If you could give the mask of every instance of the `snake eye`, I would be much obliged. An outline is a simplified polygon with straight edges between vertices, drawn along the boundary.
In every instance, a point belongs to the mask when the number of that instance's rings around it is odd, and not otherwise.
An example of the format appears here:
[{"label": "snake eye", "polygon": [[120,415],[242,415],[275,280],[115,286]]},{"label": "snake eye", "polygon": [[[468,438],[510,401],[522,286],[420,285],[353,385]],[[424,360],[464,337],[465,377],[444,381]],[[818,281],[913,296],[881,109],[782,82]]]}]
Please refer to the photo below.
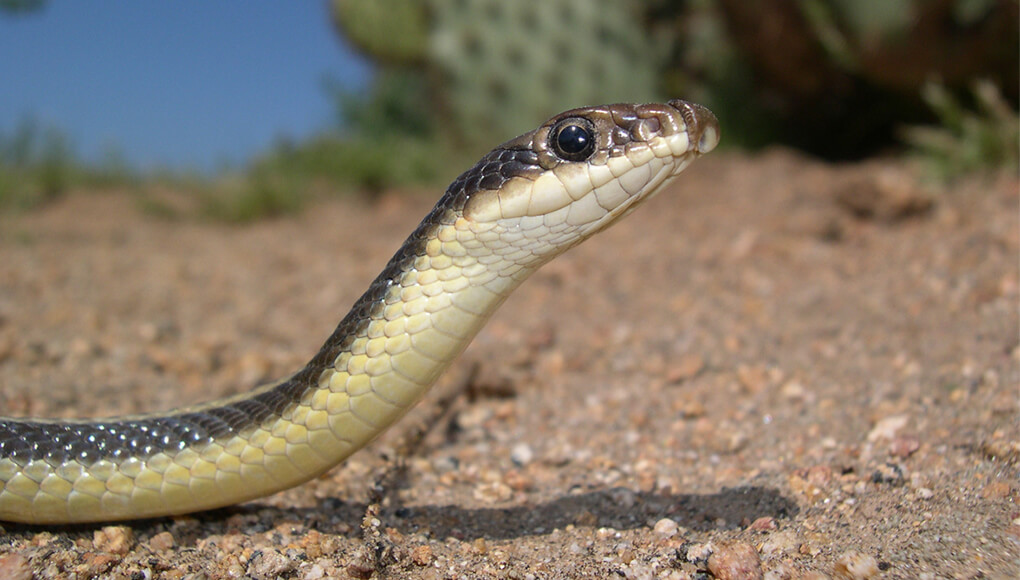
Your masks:
[{"label": "snake eye", "polygon": [[596,141],[593,124],[585,118],[568,118],[557,124],[550,133],[550,145],[559,158],[569,161],[584,161],[595,151]]}]

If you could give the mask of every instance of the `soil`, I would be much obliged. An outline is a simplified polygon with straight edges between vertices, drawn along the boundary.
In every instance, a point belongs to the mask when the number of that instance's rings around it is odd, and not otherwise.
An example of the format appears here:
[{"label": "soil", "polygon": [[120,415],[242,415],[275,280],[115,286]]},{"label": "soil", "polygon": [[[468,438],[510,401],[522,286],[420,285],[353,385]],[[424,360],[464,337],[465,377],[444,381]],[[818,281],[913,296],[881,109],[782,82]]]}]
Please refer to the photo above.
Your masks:
[{"label": "soil", "polygon": [[[187,516],[107,525],[64,527],[2,526],[0,576],[7,578],[756,578],[1014,578],[1020,571],[1020,346],[1020,183],[1015,175],[971,178],[932,192],[895,160],[834,167],[777,149],[753,156],[722,152],[698,161],[672,188],[608,231],[549,264],[516,292],[437,387],[453,400],[437,414],[435,393],[386,436],[324,476],[295,489],[240,506]],[[161,218],[141,210],[131,192],[81,192],[26,214],[0,217],[0,402],[5,415],[71,417],[151,412],[239,392],[292,371],[305,362],[432,203],[433,196],[392,193],[372,203],[349,198],[320,202],[298,215],[242,226]],[[438,415],[418,447],[406,445],[410,428]]]}]

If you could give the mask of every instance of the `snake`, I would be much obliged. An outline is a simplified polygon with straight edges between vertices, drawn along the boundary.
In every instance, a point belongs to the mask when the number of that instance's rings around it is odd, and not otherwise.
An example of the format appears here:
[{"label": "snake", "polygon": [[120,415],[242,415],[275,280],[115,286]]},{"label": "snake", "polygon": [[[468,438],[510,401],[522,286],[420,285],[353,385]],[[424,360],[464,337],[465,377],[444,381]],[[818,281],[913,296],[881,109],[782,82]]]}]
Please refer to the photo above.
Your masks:
[{"label": "snake", "polygon": [[50,525],[142,519],[204,511],[252,500],[304,483],[328,471],[378,436],[413,407],[464,349],[511,292],[542,265],[623,218],[666,186],[695,159],[717,147],[720,123],[709,109],[683,99],[657,103],[605,105],[573,109],[554,116],[536,129],[501,144],[456,178],[309,362],[292,376],[231,397],[162,413],[76,421],[0,417],[0,521]]}]

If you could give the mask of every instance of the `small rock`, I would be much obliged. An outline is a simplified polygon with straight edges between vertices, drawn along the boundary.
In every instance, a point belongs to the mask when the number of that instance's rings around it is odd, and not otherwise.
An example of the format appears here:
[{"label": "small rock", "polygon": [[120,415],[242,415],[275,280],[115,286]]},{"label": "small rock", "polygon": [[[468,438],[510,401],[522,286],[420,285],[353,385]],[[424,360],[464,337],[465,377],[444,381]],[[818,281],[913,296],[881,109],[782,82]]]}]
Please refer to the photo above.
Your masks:
[{"label": "small rock", "polygon": [[81,569],[85,577],[98,577],[103,576],[113,567],[121,561],[121,556],[110,553],[86,552],[81,559]]},{"label": "small rock", "polygon": [[519,443],[511,448],[510,457],[512,462],[519,467],[529,464],[534,458],[534,453],[531,447],[525,443]]},{"label": "small rock", "polygon": [[800,536],[795,532],[791,530],[784,530],[769,535],[767,539],[762,543],[761,552],[768,557],[791,554],[797,553],[802,543]]},{"label": "small rock", "polygon": [[743,449],[750,441],[748,434],[744,431],[734,426],[726,424],[721,424],[712,432],[711,437],[707,442],[707,446],[713,451],[722,454],[731,454],[736,453]]},{"label": "small rock", "polygon": [[915,490],[915,494],[917,498],[924,500],[930,499],[934,496],[934,492],[929,488],[925,487],[921,487]]},{"label": "small rock", "polygon": [[688,419],[693,419],[703,417],[706,412],[705,406],[699,401],[695,399],[686,400],[682,399],[678,399],[672,403],[673,410],[683,418]]},{"label": "small rock", "polygon": [[850,580],[867,580],[879,577],[880,571],[878,562],[874,557],[862,554],[855,551],[848,551],[840,557],[834,565],[833,572],[836,578]]},{"label": "small rock", "polygon": [[706,562],[716,549],[712,543],[706,543],[704,544],[693,544],[688,547],[686,555],[687,561],[694,564],[701,564]]},{"label": "small rock", "polygon": [[351,577],[362,579],[369,579],[377,569],[375,561],[367,548],[358,548],[352,555],[348,563],[346,570]]},{"label": "small rock", "polygon": [[905,415],[895,415],[879,420],[867,436],[867,441],[872,443],[881,439],[890,440],[894,439],[898,431],[905,427],[910,418]]},{"label": "small rock", "polygon": [[590,511],[585,509],[580,512],[575,518],[574,523],[579,526],[592,527],[596,526],[598,523],[598,517]]},{"label": "small rock", "polygon": [[805,399],[808,393],[807,389],[805,387],[801,382],[794,379],[784,383],[780,389],[780,393],[785,399],[798,400]]},{"label": "small rock", "polygon": [[248,561],[246,573],[250,576],[257,579],[272,579],[291,572],[297,568],[296,563],[285,555],[276,550],[270,549],[263,549],[255,552]]},{"label": "small rock", "polygon": [[1004,481],[993,481],[986,485],[980,492],[981,497],[985,499],[1002,499],[1008,497],[1011,492],[1011,488],[1010,484]]},{"label": "small rock", "polygon": [[763,572],[759,555],[752,545],[739,542],[736,543],[718,546],[714,553],[708,558],[708,569],[718,580],[746,580],[763,579]]},{"label": "small rock", "polygon": [[749,525],[747,529],[751,531],[755,531],[762,532],[776,530],[778,527],[774,518],[765,516],[758,518]]},{"label": "small rock", "polygon": [[21,555],[16,553],[0,556],[0,578],[11,580],[31,580],[33,576],[32,568],[28,559]]},{"label": "small rock", "polygon": [[652,567],[647,565],[635,562],[631,562],[624,570],[624,577],[628,580],[654,580],[655,576]]},{"label": "small rock", "polygon": [[149,548],[156,552],[169,550],[173,548],[175,544],[175,539],[172,533],[164,531],[164,532],[159,533],[152,537],[149,542]]},{"label": "small rock", "polygon": [[673,520],[669,518],[662,518],[656,522],[653,528],[654,533],[662,537],[668,538],[677,534],[679,530],[679,525]]},{"label": "small rock", "polygon": [[423,567],[431,565],[433,558],[433,554],[430,545],[421,545],[414,548],[411,553],[412,562],[417,565]]},{"label": "small rock", "polygon": [[873,483],[882,483],[897,486],[905,484],[905,468],[900,465],[892,463],[886,463],[877,468],[873,473],[871,479]]},{"label": "small rock", "polygon": [[750,393],[759,393],[769,385],[770,381],[770,375],[767,368],[760,366],[750,366],[740,365],[737,370],[737,378],[741,385]]},{"label": "small rock", "polygon": [[788,484],[793,492],[804,496],[805,499],[813,503],[821,500],[824,496],[824,490],[817,485],[811,482],[806,479],[806,473],[793,473],[788,478]]},{"label": "small rock", "polygon": [[816,465],[811,467],[807,470],[805,479],[810,483],[821,488],[827,487],[832,482],[834,475],[832,468],[826,465]]},{"label": "small rock", "polygon": [[320,563],[315,563],[307,569],[302,577],[302,580],[320,580],[327,577],[324,567]]},{"label": "small rock", "polygon": [[672,365],[669,368],[666,375],[667,382],[672,384],[684,382],[698,375],[704,367],[704,360],[701,355],[694,353],[690,353],[682,356]]},{"label": "small rock", "polygon": [[773,568],[765,572],[764,576],[764,580],[792,580],[795,578],[802,578],[796,572],[796,571],[789,563],[780,563]]},{"label": "small rock", "polygon": [[121,555],[125,554],[134,546],[134,541],[133,532],[131,528],[124,526],[107,526],[94,532],[93,543],[94,548],[98,551]]},{"label": "small rock", "polygon": [[507,484],[500,482],[480,483],[474,490],[473,494],[475,499],[489,503],[496,503],[508,501],[513,497],[513,491]]},{"label": "small rock", "polygon": [[611,501],[617,506],[629,509],[634,507],[637,503],[638,499],[636,493],[628,488],[620,487],[610,489],[608,494]]},{"label": "small rock", "polygon": [[920,441],[917,437],[911,436],[899,436],[894,438],[890,444],[889,449],[890,454],[897,457],[905,458],[910,456],[920,448]]}]

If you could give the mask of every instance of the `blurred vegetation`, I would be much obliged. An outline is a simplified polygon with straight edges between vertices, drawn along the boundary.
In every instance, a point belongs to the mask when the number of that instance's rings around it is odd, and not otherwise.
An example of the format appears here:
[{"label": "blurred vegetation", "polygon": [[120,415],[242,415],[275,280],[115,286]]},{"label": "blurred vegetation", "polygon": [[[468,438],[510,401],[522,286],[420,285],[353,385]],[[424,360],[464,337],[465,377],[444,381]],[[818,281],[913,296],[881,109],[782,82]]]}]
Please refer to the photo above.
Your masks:
[{"label": "blurred vegetation", "polygon": [[913,148],[912,154],[920,159],[931,178],[943,182],[971,173],[989,170],[1005,170],[1016,174],[1020,164],[1020,115],[1005,101],[995,84],[982,79],[973,84],[971,103],[955,97],[941,84],[933,82],[925,85],[922,96],[941,121],[938,126],[912,126],[904,129],[904,138]]},{"label": "blurred vegetation", "polygon": [[[339,32],[379,65],[380,70],[418,79],[420,100],[410,103],[410,114],[428,117],[433,139],[471,154],[529,128],[547,116],[570,106],[622,100],[654,100],[676,95],[704,103],[717,113],[723,125],[724,145],[756,148],[782,143],[831,160],[858,159],[904,146],[904,126],[947,123],[948,117],[930,103],[927,86],[935,82],[960,103],[974,103],[969,89],[977,78],[999,90],[1001,104],[1015,112],[1020,90],[1020,13],[1018,0],[695,0],[505,2],[497,0],[332,0],[333,18]],[[406,119],[409,114],[398,107],[388,111]],[[394,35],[401,37],[398,45],[387,42]]]},{"label": "blurred vegetation", "polygon": [[[336,82],[326,90],[336,104],[337,122],[317,136],[297,142],[283,139],[240,171],[210,180],[175,180],[198,192],[200,213],[219,219],[243,221],[295,211],[309,198],[339,191],[361,191],[373,196],[388,189],[443,185],[487,149],[530,128],[551,114],[573,106],[619,101],[649,101],[680,96],[708,105],[721,118],[724,146],[751,148],[782,144],[831,160],[857,159],[894,150],[921,157],[933,176],[944,179],[987,168],[1016,169],[1020,56],[1020,2],[1013,0],[556,0],[508,2],[504,0],[330,0],[331,16],[337,32],[377,65],[371,89],[362,94],[349,94]],[[57,196],[73,184],[105,175],[131,178],[124,166],[86,172],[60,134],[33,126],[0,135],[0,205],[27,205]],[[0,0],[0,12],[16,14],[40,9],[42,1]],[[166,206],[147,197],[152,212],[174,214]]]},{"label": "blurred vegetation", "polygon": [[941,83],[949,93],[963,97],[977,78],[993,83],[1015,110],[1018,100],[1020,59],[1020,11],[1016,0],[719,0],[651,0],[650,20],[674,39],[672,57],[665,76],[667,93],[690,95],[716,111],[723,124],[724,141],[752,148],[782,143],[828,159],[858,159],[902,145],[900,138],[902,126],[940,121],[924,101],[923,87],[933,80]]},{"label": "blurred vegetation", "polygon": [[356,97],[333,87],[340,129],[301,143],[283,143],[253,164],[254,199],[273,208],[271,191],[315,184],[373,194],[395,187],[442,185],[491,146],[529,129],[549,115],[574,106],[619,101],[649,101],[678,96],[704,103],[717,113],[723,126],[724,145],[753,149],[782,143],[831,160],[857,159],[896,149],[925,159],[932,175],[945,179],[984,168],[1016,166],[1016,112],[1020,82],[1020,36],[1018,0],[545,0],[541,2],[507,2],[503,0],[330,0],[332,19],[338,33],[376,63],[379,72],[369,93]]},{"label": "blurred vegetation", "polygon": [[136,177],[117,153],[112,151],[100,163],[87,163],[80,160],[66,135],[56,128],[44,125],[33,119],[25,119],[9,133],[0,131],[0,210],[17,210],[29,208],[57,198],[76,187],[100,187],[112,185],[134,183]]}]

